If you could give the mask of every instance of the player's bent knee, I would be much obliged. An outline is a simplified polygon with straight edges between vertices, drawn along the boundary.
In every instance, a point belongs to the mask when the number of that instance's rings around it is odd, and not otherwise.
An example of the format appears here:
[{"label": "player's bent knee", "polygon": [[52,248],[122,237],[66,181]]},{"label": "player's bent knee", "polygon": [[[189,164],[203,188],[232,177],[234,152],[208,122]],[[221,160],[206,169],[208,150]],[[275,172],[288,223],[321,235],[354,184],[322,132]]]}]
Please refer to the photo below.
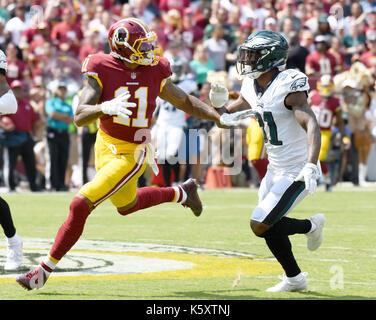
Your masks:
[{"label": "player's bent knee", "polygon": [[251,219],[250,224],[251,229],[255,235],[259,237],[263,237],[263,235],[270,227],[270,226],[260,222],[253,220],[252,221]]},{"label": "player's bent knee", "polygon": [[138,200],[137,196],[136,199],[127,205],[119,208],[118,206],[117,210],[120,215],[127,215],[136,211],[139,209],[137,205]]},{"label": "player's bent knee", "polygon": [[70,212],[68,220],[70,224],[82,224],[86,219],[89,215],[91,213],[92,209],[89,204],[85,199],[87,199],[82,196],[75,196],[71,202],[70,207]]}]

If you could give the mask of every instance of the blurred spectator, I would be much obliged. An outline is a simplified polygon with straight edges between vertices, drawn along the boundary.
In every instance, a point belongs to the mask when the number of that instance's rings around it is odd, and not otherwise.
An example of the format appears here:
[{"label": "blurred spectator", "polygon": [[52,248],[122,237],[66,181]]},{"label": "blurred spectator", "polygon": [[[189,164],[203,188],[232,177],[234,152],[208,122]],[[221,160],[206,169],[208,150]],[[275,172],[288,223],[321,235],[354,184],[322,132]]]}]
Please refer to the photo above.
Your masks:
[{"label": "blurred spectator", "polygon": [[166,50],[168,47],[168,43],[169,41],[166,33],[163,27],[163,22],[161,18],[157,16],[152,21],[150,25],[150,29],[154,31],[157,35],[158,39],[158,45],[161,46],[162,50],[162,52]]},{"label": "blurred spectator", "polygon": [[268,15],[269,11],[262,7],[259,7],[259,1],[257,0],[249,0],[247,1],[243,1],[243,3],[241,6],[242,15],[241,16],[241,24],[251,23],[253,29],[261,30],[264,26],[264,22]]},{"label": "blurred spectator", "polygon": [[332,38],[334,35],[331,29],[331,27],[328,20],[328,15],[326,14],[321,14],[318,20],[318,26],[317,31],[315,34],[315,36],[320,35],[322,35],[326,37],[329,43],[330,43]]},{"label": "blurred spectator", "polygon": [[[81,175],[80,179],[82,185],[86,183],[90,180],[88,175],[88,171],[89,163],[90,159],[93,154],[93,151],[96,139],[96,136],[98,128],[98,122],[94,122],[87,126],[77,128],[78,138],[78,157],[79,161],[78,162],[80,167]],[[72,105],[73,113],[75,113],[77,107],[79,102],[79,97],[81,94],[83,89],[81,89],[74,97],[72,101]],[[83,81],[83,88],[87,82],[86,76]]]},{"label": "blurred spectator", "polygon": [[363,31],[366,36],[368,32],[376,32],[376,11],[372,11],[367,15],[366,26],[365,25],[364,30],[360,30]]},{"label": "blurred spectator", "polygon": [[351,14],[344,19],[344,34],[349,34],[350,32],[350,26],[353,22],[359,25],[362,31],[363,29],[364,31],[365,24],[365,20],[368,14],[368,12],[363,12],[362,7],[359,2],[353,2],[351,5]]},{"label": "blurred spectator", "polygon": [[97,53],[102,52],[103,52],[104,48],[102,43],[100,42],[99,33],[98,29],[93,28],[93,29],[88,30],[85,34],[85,38],[80,49],[79,54],[79,59],[81,63],[85,60],[88,55]]},{"label": "blurred spectator", "polygon": [[[164,179],[164,185],[169,187],[173,183],[174,185],[179,183],[183,174],[180,174],[180,162],[185,163],[186,144],[185,143],[186,138],[185,134],[186,122],[186,114],[182,110],[176,109],[173,105],[168,102],[158,98],[157,101],[157,109],[155,110],[156,122],[153,132],[156,142],[158,153],[158,162],[162,167],[162,171]],[[175,59],[170,62],[172,74],[171,81],[186,92],[192,94],[197,91],[197,83],[187,76],[186,64],[181,59]],[[175,174],[172,179],[172,172]]]},{"label": "blurred spectator", "polygon": [[[228,17],[227,21],[234,31],[234,32],[240,28],[241,26],[241,7],[239,6],[232,6],[231,9],[228,9],[229,14]],[[236,41],[236,36],[234,33],[234,37]]]},{"label": "blurred spectator", "polygon": [[307,49],[310,53],[314,51],[315,49],[315,47],[313,35],[312,31],[308,28],[303,29],[301,32],[301,35],[300,44]]},{"label": "blurred spectator", "polygon": [[324,14],[323,6],[322,3],[313,1],[313,2],[310,6],[312,11],[308,11],[311,12],[311,17],[304,22],[304,26],[309,28],[313,34],[316,34],[318,30],[319,20],[321,15]]},{"label": "blurred spectator", "polygon": [[204,34],[203,29],[195,24],[193,18],[193,10],[189,8],[187,8],[184,12],[183,18],[183,22],[182,39],[185,46],[191,50],[191,54],[193,55],[194,49],[197,45],[198,43],[202,41]]},{"label": "blurred spectator", "polygon": [[205,5],[205,3],[203,0],[200,5],[200,6],[195,14],[194,19],[196,23],[196,25],[202,28],[203,30],[210,22],[211,10],[209,6]]},{"label": "blurred spectator", "polygon": [[362,84],[352,79],[347,79],[342,83],[343,90],[342,92],[344,100],[344,109],[347,113],[348,117],[348,121],[351,133],[351,149],[350,149],[352,169],[351,174],[351,180],[355,185],[366,186],[367,161],[371,143],[371,137],[369,124],[366,117],[366,112],[370,103],[370,96],[365,92]]},{"label": "blurred spectator", "polygon": [[18,157],[21,156],[24,165],[27,178],[29,185],[31,191],[39,191],[39,189],[36,185],[36,163],[33,149],[34,145],[33,132],[36,126],[38,126],[38,114],[34,111],[29,102],[24,96],[24,90],[22,86],[22,82],[18,80],[13,80],[10,85],[17,100],[18,105],[18,109],[16,113],[5,116],[1,116],[0,126],[11,134],[6,138],[10,140],[16,139],[15,144],[5,146],[3,155],[4,161],[4,165],[3,170],[5,183],[10,191],[15,191],[18,183],[15,178],[15,169],[18,161]]},{"label": "blurred spectator", "polygon": [[227,10],[221,7],[219,7],[215,16],[215,20],[214,23],[211,23],[207,25],[204,31],[204,39],[207,40],[211,38],[214,30],[219,24],[221,26],[223,35],[222,36],[224,40],[226,40],[227,44],[229,45],[234,41],[234,37],[233,32],[234,32],[233,27],[229,22],[228,24],[228,14]]},{"label": "blurred spectator", "polygon": [[44,136],[46,121],[45,102],[46,104],[46,90],[44,87],[40,86],[36,86],[32,88],[31,88],[29,92],[29,100],[30,104],[33,109],[38,115],[39,119],[38,124],[35,128],[34,133],[34,138],[36,142],[42,141]]},{"label": "blurred spectator", "polygon": [[12,42],[11,42],[7,45],[6,52],[8,66],[7,77],[8,83],[10,83],[14,80],[19,80],[21,81],[29,77],[30,73],[27,65],[23,60],[19,58],[19,51],[16,45]]},{"label": "blurred spectator", "polygon": [[223,38],[224,36],[222,25],[216,24],[211,34],[210,38],[204,41],[204,45],[207,49],[209,54],[209,58],[214,62],[215,70],[217,71],[226,70],[226,54],[228,51],[228,45],[227,41]]},{"label": "blurred spectator", "polygon": [[369,68],[373,75],[376,80],[376,32],[369,32],[368,34],[367,32],[367,37],[366,41],[368,50],[360,56],[359,60]]},{"label": "blurred spectator", "polygon": [[55,46],[66,55],[72,54],[77,57],[81,46],[81,41],[83,38],[83,34],[81,30],[80,26],[77,21],[77,17],[75,11],[72,9],[67,7],[62,10],[62,21],[56,24],[52,29],[51,34],[51,38]]},{"label": "blurred spectator", "polygon": [[5,26],[5,32],[10,34],[10,38],[13,43],[18,46],[20,42],[22,34],[27,28],[26,20],[25,17],[25,13],[26,9],[25,5],[20,4],[15,7],[15,16],[9,20],[8,21]]},{"label": "blurred spectator", "polygon": [[70,143],[68,130],[69,124],[73,122],[73,114],[71,105],[66,102],[67,86],[64,82],[59,83],[59,84],[54,97],[49,98],[46,103],[47,124],[46,129],[48,156],[46,167],[46,188],[58,191],[67,191],[68,189],[65,183],[65,178],[69,154],[69,147]]},{"label": "blurred spectator", "polygon": [[209,53],[207,48],[202,44],[198,44],[196,48],[193,56],[193,60],[189,61],[189,66],[192,73],[194,74],[196,82],[200,85],[201,85],[205,82],[207,78],[207,74],[209,70],[215,70],[215,65],[213,60],[209,57]]},{"label": "blurred spectator", "polygon": [[289,38],[290,33],[294,31],[294,24],[293,19],[290,18],[292,17],[286,17],[283,21],[281,32],[288,40]]},{"label": "blurred spectator", "polygon": [[100,41],[103,45],[107,43],[108,31],[110,27],[114,21],[115,20],[112,15],[109,11],[103,11],[100,17],[100,19],[96,19],[90,20],[88,27],[91,28],[96,28],[99,32]]},{"label": "blurred spectator", "polygon": [[268,17],[265,21],[264,29],[267,30],[271,30],[276,32],[277,30],[277,20],[273,17]]},{"label": "blurred spectator", "polygon": [[285,9],[277,13],[278,21],[278,31],[282,32],[284,23],[286,19],[290,19],[292,23],[292,27],[295,31],[299,31],[301,27],[301,22],[300,20],[295,14],[297,8],[295,0],[289,0],[285,1]]},{"label": "blurred spectator", "polygon": [[236,29],[234,33],[236,41],[232,43],[229,47],[228,52],[226,55],[226,59],[227,63],[226,70],[227,70],[232,66],[236,64],[237,57],[238,51],[239,46],[245,42],[249,35],[247,31],[243,31],[243,30],[239,28],[240,29]]},{"label": "blurred spectator", "polygon": [[181,14],[179,10],[175,9],[170,9],[166,15],[166,19],[164,20],[165,24],[165,28],[164,32],[165,32],[169,40],[170,41],[174,40],[177,41],[181,41],[182,39],[182,35],[181,33],[183,28],[182,23]]},{"label": "blurred spectator", "polygon": [[344,35],[342,42],[345,49],[346,58],[346,63],[349,67],[351,65],[351,61],[353,56],[355,55],[359,56],[360,55],[366,51],[365,38],[360,27],[357,23],[354,22],[350,24],[350,29],[349,33]]},{"label": "blurred spectator", "polygon": [[334,56],[328,52],[329,45],[328,40],[325,35],[317,35],[315,38],[315,51],[309,54],[306,59],[306,63],[305,70],[308,77],[309,77],[311,89],[315,89],[317,80],[324,74],[334,75],[336,66],[336,60]]},{"label": "blurred spectator", "polygon": [[293,31],[289,33],[289,44],[290,48],[286,65],[286,68],[298,69],[299,70],[304,73],[305,73],[305,69],[306,59],[309,54],[310,53],[308,49],[302,46],[301,45],[299,41],[299,35],[297,32]]},{"label": "blurred spectator", "polygon": [[[156,17],[156,13],[159,13],[152,10],[154,9],[151,7],[151,2],[153,1],[143,0],[133,0],[134,8],[133,12],[133,16],[143,21],[148,25],[150,24],[152,20]],[[153,8],[158,10],[158,7]]]},{"label": "blurred spectator", "polygon": [[168,11],[172,9],[176,9],[179,10],[181,15],[183,14],[184,9],[189,7],[190,5],[190,0],[160,0],[155,2],[158,4],[159,11],[160,9],[162,16],[163,19],[165,19],[165,15]]},{"label": "blurred spectator", "polygon": [[335,36],[331,38],[330,47],[328,50],[328,53],[332,54],[336,61],[335,72],[335,73],[339,73],[344,71],[346,69],[345,56],[344,49],[341,45],[341,43],[340,39]]},{"label": "blurred spectator", "polygon": [[171,40],[168,45],[168,49],[164,52],[164,57],[165,57],[169,60],[173,60],[174,58],[178,58],[182,60],[186,63],[191,59],[191,51],[183,46],[181,41],[175,40]]},{"label": "blurred spectator", "polygon": [[7,43],[8,43],[8,37],[5,32],[5,20],[1,18],[0,19],[0,51],[1,49],[4,53],[5,52]]}]

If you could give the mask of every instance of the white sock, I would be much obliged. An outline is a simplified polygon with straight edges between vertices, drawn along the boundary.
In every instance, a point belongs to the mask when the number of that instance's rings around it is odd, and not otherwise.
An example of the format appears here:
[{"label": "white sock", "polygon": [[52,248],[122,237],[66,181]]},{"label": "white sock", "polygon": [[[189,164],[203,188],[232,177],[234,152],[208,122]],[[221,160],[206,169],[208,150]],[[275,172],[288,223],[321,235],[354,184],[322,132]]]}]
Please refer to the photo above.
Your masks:
[{"label": "white sock", "polygon": [[8,246],[15,244],[18,244],[20,240],[19,236],[17,235],[17,231],[14,236],[9,238],[6,238]]},{"label": "white sock", "polygon": [[175,190],[176,195],[173,201],[173,202],[177,202],[184,203],[186,201],[187,197],[187,195],[183,188],[179,185],[172,188]]},{"label": "white sock", "polygon": [[52,271],[55,269],[58,262],[58,261],[49,255],[42,261],[41,266],[45,272],[47,277],[49,277]]},{"label": "white sock", "polygon": [[310,233],[316,230],[317,227],[315,223],[310,219],[311,224],[311,228],[309,232],[307,233]]}]

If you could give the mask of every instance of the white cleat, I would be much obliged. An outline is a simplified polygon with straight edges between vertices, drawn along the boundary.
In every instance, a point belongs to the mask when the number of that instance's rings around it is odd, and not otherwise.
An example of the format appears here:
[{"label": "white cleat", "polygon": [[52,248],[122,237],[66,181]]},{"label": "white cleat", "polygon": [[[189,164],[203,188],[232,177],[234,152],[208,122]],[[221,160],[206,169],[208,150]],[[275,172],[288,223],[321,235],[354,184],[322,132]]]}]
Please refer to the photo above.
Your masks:
[{"label": "white cleat", "polygon": [[7,258],[6,262],[4,266],[4,270],[9,271],[16,270],[20,267],[22,263],[23,251],[23,244],[22,240],[19,236],[15,235],[11,240],[7,239]]},{"label": "white cleat", "polygon": [[276,285],[267,289],[266,292],[294,292],[307,290],[307,282],[306,277],[307,273],[301,273],[298,280],[293,279],[286,277],[286,275],[279,276],[279,278],[283,280],[282,281]]},{"label": "white cleat", "polygon": [[312,251],[317,250],[320,246],[323,240],[323,228],[325,224],[326,219],[324,215],[319,213],[311,217],[310,219],[313,224],[316,225],[316,229],[313,231],[306,234],[307,238],[307,245],[308,249]]},{"label": "white cleat", "polygon": [[21,275],[16,278],[17,283],[18,283],[23,287],[28,290],[30,290],[39,289],[43,287],[48,278],[48,276],[40,265],[34,269],[30,270],[28,273]]}]

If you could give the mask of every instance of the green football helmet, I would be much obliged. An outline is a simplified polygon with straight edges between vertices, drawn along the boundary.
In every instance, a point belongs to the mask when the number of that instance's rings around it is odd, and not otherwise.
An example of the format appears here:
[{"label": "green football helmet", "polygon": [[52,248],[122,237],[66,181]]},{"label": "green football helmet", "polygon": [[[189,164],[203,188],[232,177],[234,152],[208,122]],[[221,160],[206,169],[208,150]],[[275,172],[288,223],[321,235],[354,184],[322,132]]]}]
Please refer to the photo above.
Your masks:
[{"label": "green football helmet", "polygon": [[257,79],[260,75],[277,67],[284,67],[287,60],[289,47],[286,38],[282,35],[280,33],[269,30],[261,30],[251,34],[243,44],[238,48],[237,70],[240,75],[246,75],[253,79]]}]

